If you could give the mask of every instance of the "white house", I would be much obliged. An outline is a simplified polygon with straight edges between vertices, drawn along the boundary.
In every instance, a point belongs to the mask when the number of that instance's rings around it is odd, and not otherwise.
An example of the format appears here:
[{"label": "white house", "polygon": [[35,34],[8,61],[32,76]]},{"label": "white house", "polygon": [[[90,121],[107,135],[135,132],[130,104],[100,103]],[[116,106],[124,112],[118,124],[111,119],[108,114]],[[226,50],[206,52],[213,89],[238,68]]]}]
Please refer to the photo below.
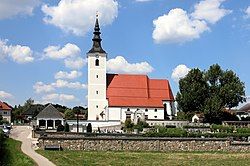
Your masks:
[{"label": "white house", "polygon": [[131,119],[136,123],[140,119],[164,120],[169,119],[175,114],[174,99],[170,85],[168,80],[164,79],[151,79],[146,75],[118,74],[110,74],[106,72],[107,53],[103,49],[101,45],[100,30],[97,17],[94,30],[93,45],[87,54],[88,62],[88,120],[93,121],[118,121],[123,122],[127,119]]},{"label": "white house", "polygon": [[5,103],[0,101],[0,115],[2,115],[3,120],[8,121],[10,124],[11,122],[11,113],[12,109],[9,105]]}]

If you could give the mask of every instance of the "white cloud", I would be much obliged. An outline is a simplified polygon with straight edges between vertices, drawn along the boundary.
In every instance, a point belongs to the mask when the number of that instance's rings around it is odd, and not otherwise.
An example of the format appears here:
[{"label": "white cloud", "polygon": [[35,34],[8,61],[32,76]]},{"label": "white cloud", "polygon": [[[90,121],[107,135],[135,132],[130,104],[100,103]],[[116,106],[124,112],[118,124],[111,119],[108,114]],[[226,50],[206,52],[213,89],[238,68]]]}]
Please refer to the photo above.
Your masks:
[{"label": "white cloud", "polygon": [[44,82],[36,82],[34,86],[33,85],[33,89],[34,89],[36,93],[37,93],[47,92],[45,93],[53,91],[56,89],[51,85],[49,83],[48,85],[43,83]]},{"label": "white cloud", "polygon": [[199,20],[192,20],[188,14],[187,13],[187,12],[182,9],[178,8],[174,9],[171,9],[169,13],[159,17],[153,21],[155,28],[153,32],[153,38],[156,43],[184,43],[184,42],[199,38],[201,33],[206,32],[204,31],[210,30],[209,29],[205,21]]},{"label": "white cloud", "polygon": [[174,69],[173,70],[171,77],[174,81],[179,82],[179,80],[185,77],[191,69],[189,68],[185,65],[181,64],[182,65],[179,65]]},{"label": "white cloud", "polygon": [[36,93],[46,93],[54,91],[57,88],[61,88],[78,89],[86,89],[87,87],[88,86],[79,82],[69,82],[64,80],[58,79],[60,80],[55,80],[57,81],[50,84],[46,84],[42,82],[36,82],[34,86],[33,85],[33,89],[34,89]]},{"label": "white cloud", "polygon": [[48,102],[64,102],[75,101],[77,98],[73,95],[63,94],[51,93],[53,94],[49,94],[42,97],[42,100]]},{"label": "white cloud", "polygon": [[111,24],[118,15],[118,2],[115,0],[61,0],[57,6],[53,6],[43,5],[42,10],[46,16],[44,18],[44,22],[50,24],[54,25],[58,27],[67,32],[70,32],[76,35],[81,36],[85,35],[93,26],[95,18],[96,13],[98,10],[101,25]]},{"label": "white cloud", "polygon": [[32,15],[34,8],[39,5],[40,1],[41,0],[1,0],[0,3],[0,20],[3,19],[10,18],[14,16],[19,14],[24,15]]},{"label": "white cloud", "polygon": [[69,43],[68,43],[63,47],[62,48],[59,46],[49,46],[46,48],[44,50],[45,57],[51,58],[54,59],[63,59],[69,57],[74,57],[79,55],[81,51],[79,47],[77,45]]},{"label": "white cloud", "polygon": [[214,24],[226,15],[230,13],[232,11],[221,8],[221,3],[225,1],[226,0],[203,0],[205,1],[200,1],[199,3],[195,5],[195,11],[191,14],[193,18],[201,20],[205,20],[210,23]]},{"label": "white cloud", "polygon": [[149,64],[146,62],[135,63],[131,63],[127,62],[125,58],[121,56],[117,56],[116,58],[108,60],[107,63],[107,69],[109,72],[122,73],[142,74],[146,74],[151,72],[153,71],[153,67]]},{"label": "white cloud", "polygon": [[60,80],[56,80],[56,82],[51,84],[53,87],[60,88],[64,88],[79,89],[86,89],[87,87],[86,85],[79,82],[69,82],[64,80],[58,79]]},{"label": "white cloud", "polygon": [[250,6],[248,6],[248,7],[245,11],[245,18],[250,18]]},{"label": "white cloud", "polygon": [[226,0],[205,0],[201,1],[195,5],[195,9],[193,13],[188,13],[184,10],[180,8],[173,9],[169,11],[169,13],[163,15],[152,21],[155,28],[154,28],[152,36],[156,44],[157,43],[182,43],[196,39],[200,38],[200,35],[205,32],[210,30],[208,23],[214,24],[232,11],[221,8],[221,3]]},{"label": "white cloud", "polygon": [[55,75],[55,79],[74,79],[79,77],[83,74],[81,72],[74,70],[70,72],[70,73],[62,71],[57,72]]},{"label": "white cloud", "polygon": [[80,69],[85,65],[87,64],[87,59],[83,59],[83,58],[78,57],[76,58],[72,58],[66,59],[65,58],[64,63],[67,68],[74,69]]},{"label": "white cloud", "polygon": [[33,55],[33,51],[28,47],[27,46],[15,45],[7,45],[7,40],[1,40],[0,38],[0,59],[6,59],[4,58],[10,57],[13,61],[22,64],[20,63],[25,63],[32,62],[34,59]]},{"label": "white cloud", "polygon": [[0,98],[1,100],[6,99],[14,98],[13,97],[13,95],[4,91],[0,91]]},{"label": "white cloud", "polygon": [[153,0],[134,0],[137,2],[148,2]]}]

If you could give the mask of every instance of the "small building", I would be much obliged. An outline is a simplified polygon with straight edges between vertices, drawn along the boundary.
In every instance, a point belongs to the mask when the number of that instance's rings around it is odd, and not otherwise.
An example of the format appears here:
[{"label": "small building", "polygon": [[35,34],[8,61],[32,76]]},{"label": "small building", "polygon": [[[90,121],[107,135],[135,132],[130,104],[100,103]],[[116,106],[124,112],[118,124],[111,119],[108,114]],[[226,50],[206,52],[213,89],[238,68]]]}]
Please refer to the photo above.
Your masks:
[{"label": "small building", "polygon": [[2,115],[3,120],[8,121],[10,124],[11,122],[11,113],[12,109],[7,103],[3,102],[0,101],[0,115]]},{"label": "small building", "polygon": [[195,114],[192,118],[192,122],[195,123],[203,123],[204,119],[204,114],[202,113],[198,113],[200,114]]},{"label": "small building", "polygon": [[56,128],[60,125],[64,125],[64,118],[62,114],[51,104],[50,104],[45,108],[36,116],[37,120],[37,126],[41,129],[58,129]]},{"label": "small building", "polygon": [[236,115],[239,119],[240,120],[247,119],[245,118],[250,118],[250,103],[248,103],[243,106],[237,111],[236,110]]}]

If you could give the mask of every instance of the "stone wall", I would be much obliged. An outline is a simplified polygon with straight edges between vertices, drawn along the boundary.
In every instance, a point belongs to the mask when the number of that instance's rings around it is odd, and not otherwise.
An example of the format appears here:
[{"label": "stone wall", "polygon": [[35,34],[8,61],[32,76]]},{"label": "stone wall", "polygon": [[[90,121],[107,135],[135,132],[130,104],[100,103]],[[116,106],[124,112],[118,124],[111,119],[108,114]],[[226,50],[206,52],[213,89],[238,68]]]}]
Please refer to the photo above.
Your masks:
[{"label": "stone wall", "polygon": [[250,143],[233,143],[229,140],[225,139],[216,139],[186,138],[160,138],[138,137],[126,137],[106,138],[94,137],[74,138],[50,137],[52,138],[46,137],[41,137],[39,140],[39,146],[42,150],[46,145],[60,145],[63,150],[76,150],[99,151],[160,151],[164,152],[171,151],[217,151],[240,152],[250,152]]}]

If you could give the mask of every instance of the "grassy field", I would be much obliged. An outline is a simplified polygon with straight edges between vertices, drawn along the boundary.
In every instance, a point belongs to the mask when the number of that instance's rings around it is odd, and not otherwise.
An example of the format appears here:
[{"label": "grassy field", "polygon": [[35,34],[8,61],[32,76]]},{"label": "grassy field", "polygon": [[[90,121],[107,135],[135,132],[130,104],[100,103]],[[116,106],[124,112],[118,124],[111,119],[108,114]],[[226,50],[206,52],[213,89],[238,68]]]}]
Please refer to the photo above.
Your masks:
[{"label": "grassy field", "polygon": [[4,143],[4,149],[1,149],[3,155],[1,156],[1,161],[0,165],[3,166],[32,166],[36,165],[32,159],[31,159],[23,153],[22,154],[21,147],[21,142],[8,138]]},{"label": "grassy field", "polygon": [[39,150],[37,152],[43,155],[53,162],[59,166],[65,166],[70,165],[74,166],[87,165],[115,165],[113,166],[122,165],[138,165],[149,166],[153,165],[158,166],[163,165],[161,166],[170,165],[168,166],[177,165],[189,165],[196,166],[194,165],[201,166],[199,165],[206,166],[212,166],[229,165],[239,166],[250,165],[250,153],[229,153],[195,152],[194,153],[188,152],[179,153],[175,152],[173,153],[167,152],[169,153],[143,152],[96,152],[74,151],[49,151]]}]

